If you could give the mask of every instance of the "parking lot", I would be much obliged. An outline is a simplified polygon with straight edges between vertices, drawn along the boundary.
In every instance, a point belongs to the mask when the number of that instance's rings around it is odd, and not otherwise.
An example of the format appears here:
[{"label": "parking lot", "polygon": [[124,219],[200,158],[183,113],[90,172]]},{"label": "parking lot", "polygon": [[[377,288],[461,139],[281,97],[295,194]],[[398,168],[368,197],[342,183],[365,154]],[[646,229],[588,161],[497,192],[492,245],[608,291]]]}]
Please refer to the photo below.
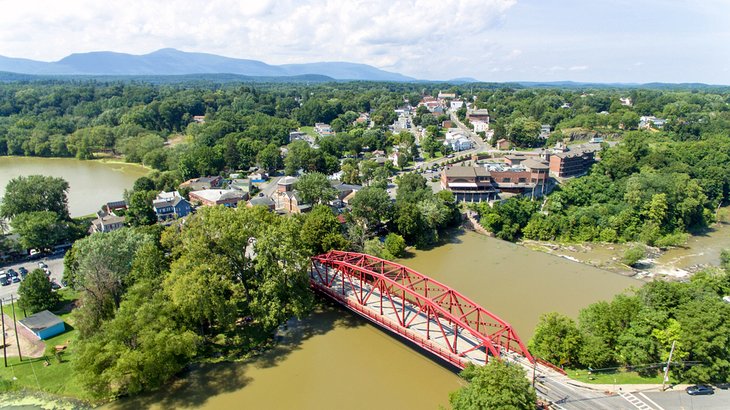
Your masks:
[{"label": "parking lot", "polygon": [[[33,260],[29,260],[13,264],[5,265],[0,268],[0,270],[7,271],[11,268],[18,272],[20,267],[25,267],[30,272],[35,269],[39,268],[38,262],[43,262],[47,265],[50,272],[50,278],[58,284],[62,285],[61,280],[62,282],[64,268],[63,263],[63,253],[58,254]],[[7,303],[12,295],[14,298],[18,298],[18,290],[20,283],[11,283],[10,285],[4,286],[0,286],[0,299],[2,299],[3,303]]]}]

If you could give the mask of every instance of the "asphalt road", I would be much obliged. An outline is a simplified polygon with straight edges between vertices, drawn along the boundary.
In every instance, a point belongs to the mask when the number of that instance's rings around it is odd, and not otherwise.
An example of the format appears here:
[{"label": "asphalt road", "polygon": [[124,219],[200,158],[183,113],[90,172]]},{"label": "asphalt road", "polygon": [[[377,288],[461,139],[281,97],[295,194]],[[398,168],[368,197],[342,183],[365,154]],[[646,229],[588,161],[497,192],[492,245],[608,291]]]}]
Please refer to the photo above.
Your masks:
[{"label": "asphalt road", "polygon": [[725,410],[730,409],[730,389],[721,389],[715,388],[715,394],[704,396],[690,396],[683,390],[660,392],[648,392],[636,394],[638,397],[651,406],[659,410],[668,410],[672,409],[683,410]]},{"label": "asphalt road", "polygon": [[[63,277],[64,268],[63,263],[63,253],[59,253],[59,254],[38,259],[2,266],[0,269],[6,271],[11,268],[18,272],[21,266],[25,267],[29,272],[39,267],[38,262],[43,262],[47,264],[51,273],[50,278],[60,285]],[[20,283],[12,283],[7,286],[0,286],[0,297],[3,303],[9,302],[11,295],[16,299],[18,296],[18,290]]]}]

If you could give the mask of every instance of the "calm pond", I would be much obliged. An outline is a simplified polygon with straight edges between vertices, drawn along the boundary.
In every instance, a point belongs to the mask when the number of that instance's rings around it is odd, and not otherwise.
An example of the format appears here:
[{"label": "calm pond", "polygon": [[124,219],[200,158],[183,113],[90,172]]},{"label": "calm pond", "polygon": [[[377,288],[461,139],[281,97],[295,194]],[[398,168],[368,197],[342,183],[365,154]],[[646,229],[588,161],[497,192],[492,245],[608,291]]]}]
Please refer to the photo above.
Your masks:
[{"label": "calm pond", "polygon": [[101,205],[109,201],[121,200],[125,189],[131,189],[136,179],[149,173],[148,169],[136,164],[115,163],[95,161],[80,160],[68,158],[10,157],[1,156],[0,161],[0,198],[4,193],[6,184],[13,178],[37,174],[64,178],[70,185],[68,196],[69,200],[69,209],[71,216],[76,217],[91,214],[100,209]]},{"label": "calm pond", "polygon": [[[182,408],[218,409],[225,408],[315,409],[371,409],[375,407],[407,409],[435,409],[448,403],[448,393],[458,388],[461,382],[456,374],[397,339],[339,308],[330,306],[301,321],[290,321],[278,347],[257,358],[239,363],[201,366],[191,371],[176,383],[160,392],[111,404],[107,409]],[[575,316],[579,309],[595,301],[608,298],[630,287],[642,285],[639,281],[470,232],[455,232],[448,243],[430,250],[415,252],[413,256],[400,262],[458,289],[514,326],[526,343],[541,313],[555,311]]]}]

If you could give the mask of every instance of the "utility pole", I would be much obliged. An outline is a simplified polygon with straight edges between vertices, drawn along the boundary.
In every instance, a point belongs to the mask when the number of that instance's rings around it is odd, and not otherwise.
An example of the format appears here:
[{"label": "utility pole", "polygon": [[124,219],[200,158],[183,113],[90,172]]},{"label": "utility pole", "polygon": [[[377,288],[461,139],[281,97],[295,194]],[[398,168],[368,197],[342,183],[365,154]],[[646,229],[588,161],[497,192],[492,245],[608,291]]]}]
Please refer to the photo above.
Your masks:
[{"label": "utility pole", "polygon": [[14,329],[15,333],[17,347],[18,349],[18,353],[20,361],[22,362],[23,358],[22,359],[21,347],[19,343],[19,338],[17,328],[17,324],[14,306],[14,301],[12,293],[11,295],[11,304],[13,316]]},{"label": "utility pole", "polygon": [[7,367],[7,360],[6,345],[7,347],[5,333],[6,335],[5,329],[4,314],[2,306],[2,299],[0,299],[0,316],[2,324],[2,332],[3,348],[4,366]]},{"label": "utility pole", "polygon": [[676,340],[672,342],[672,344],[670,352],[665,369],[663,380],[662,389],[664,392],[666,383],[669,379],[668,378],[669,369],[673,354],[675,347]]}]

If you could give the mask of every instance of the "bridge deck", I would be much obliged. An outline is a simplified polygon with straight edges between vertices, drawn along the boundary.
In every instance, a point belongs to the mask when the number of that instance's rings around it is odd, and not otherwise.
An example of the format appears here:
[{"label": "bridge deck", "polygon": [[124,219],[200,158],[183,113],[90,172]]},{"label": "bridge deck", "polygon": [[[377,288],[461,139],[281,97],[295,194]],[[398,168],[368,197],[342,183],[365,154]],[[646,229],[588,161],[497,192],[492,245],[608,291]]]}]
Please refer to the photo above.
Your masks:
[{"label": "bridge deck", "polygon": [[[480,345],[480,341],[466,332],[459,330],[456,339],[456,350],[462,352],[469,351],[462,356],[455,354],[450,351],[448,343],[453,343],[454,337],[454,326],[447,321],[430,318],[420,310],[418,306],[405,302],[405,321],[410,324],[405,328],[399,324],[399,319],[404,306],[401,298],[385,295],[368,283],[363,282],[361,287],[359,282],[343,281],[342,276],[336,276],[331,286],[326,286],[317,275],[313,275],[312,280],[317,289],[340,301],[344,305],[367,319],[375,322],[398,334],[402,334],[423,347],[460,368],[464,367],[469,362],[479,365],[485,365],[487,357],[484,347],[474,348]],[[356,294],[365,294],[373,292],[364,304],[360,304]],[[330,273],[333,268],[326,268]]]}]

